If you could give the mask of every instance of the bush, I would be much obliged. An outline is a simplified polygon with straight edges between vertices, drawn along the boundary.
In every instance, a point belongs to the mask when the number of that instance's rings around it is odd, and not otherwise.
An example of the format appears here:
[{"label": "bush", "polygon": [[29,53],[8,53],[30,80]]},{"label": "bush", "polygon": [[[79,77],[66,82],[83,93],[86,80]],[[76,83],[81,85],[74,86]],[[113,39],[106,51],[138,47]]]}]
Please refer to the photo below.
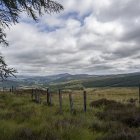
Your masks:
[{"label": "bush", "polygon": [[126,101],[132,104],[135,104],[138,99],[130,98],[130,99]]},{"label": "bush", "polygon": [[125,124],[120,121],[110,121],[109,119],[106,121],[98,120],[92,123],[91,127],[90,128],[93,132],[97,133],[101,133],[102,135],[95,140],[139,140],[140,138],[139,130],[134,127],[130,127],[130,126]]},{"label": "bush", "polygon": [[90,107],[95,107],[108,106],[114,106],[118,107],[122,106],[122,104],[117,102],[113,100],[108,100],[104,98],[96,101],[92,101],[90,104]]},{"label": "bush", "polygon": [[104,99],[100,99],[102,100],[95,101],[90,104],[95,107],[100,107],[98,106],[104,105],[104,110],[101,112],[97,112],[96,115],[99,119],[107,121],[118,121],[123,123],[129,126],[130,127],[140,127],[140,109],[135,106],[131,104],[122,104],[111,100],[111,101]]}]

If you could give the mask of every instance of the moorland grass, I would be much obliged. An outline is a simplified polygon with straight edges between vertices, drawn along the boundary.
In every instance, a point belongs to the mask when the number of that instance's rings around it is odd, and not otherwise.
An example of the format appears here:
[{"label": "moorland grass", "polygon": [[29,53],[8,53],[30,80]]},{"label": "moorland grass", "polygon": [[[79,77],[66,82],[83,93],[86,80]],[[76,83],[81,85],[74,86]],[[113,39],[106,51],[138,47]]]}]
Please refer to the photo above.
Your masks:
[{"label": "moorland grass", "polygon": [[[63,98],[63,113],[59,113],[59,104],[57,103],[58,99],[58,95],[53,96],[53,106],[47,106],[45,102],[47,96],[41,97],[42,103],[38,104],[31,100],[31,96],[27,94],[17,95],[9,93],[0,93],[0,140],[140,140],[140,108],[133,103],[131,103],[129,99],[136,99],[136,89],[125,89],[119,88],[118,97],[116,92],[115,96],[112,89],[106,89],[103,93],[103,89],[97,90],[93,92],[92,99],[87,95],[88,102],[87,111],[85,114],[83,111],[83,99],[81,94],[77,94],[74,99],[74,112],[70,113],[68,96],[64,95]],[[92,89],[87,89],[90,94],[92,93]],[[122,103],[121,96],[126,102]],[[77,101],[79,105],[76,106]],[[120,94],[123,93],[123,96]],[[137,100],[135,103],[137,104]]]},{"label": "moorland grass", "polygon": [[106,134],[100,138],[98,139],[105,140],[139,140],[140,138],[140,109],[133,104],[124,104],[111,100],[104,99],[100,99],[100,100],[91,102],[91,106],[93,107],[100,108],[98,107],[103,106],[104,108],[103,110],[96,113],[95,116],[101,121],[97,121],[93,123],[91,128],[92,128],[93,131],[103,132]]},{"label": "moorland grass", "polygon": [[76,140],[87,139],[91,140],[94,136],[92,132],[88,128],[90,121],[87,116],[87,115],[80,111],[77,113],[72,115],[68,110],[67,107],[63,114],[60,114],[59,111],[58,107],[54,106],[49,107],[43,104],[37,104],[34,102],[29,98],[31,96],[23,96],[25,95],[20,96],[9,94],[0,94],[0,140],[58,140],[67,140],[71,139]]}]

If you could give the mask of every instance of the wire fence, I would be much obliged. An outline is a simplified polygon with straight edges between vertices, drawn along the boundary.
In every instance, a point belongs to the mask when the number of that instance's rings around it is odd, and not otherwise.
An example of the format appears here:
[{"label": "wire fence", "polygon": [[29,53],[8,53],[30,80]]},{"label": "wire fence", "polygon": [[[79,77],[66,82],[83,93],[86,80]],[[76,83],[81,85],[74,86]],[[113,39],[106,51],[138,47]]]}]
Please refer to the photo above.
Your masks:
[{"label": "wire fence", "polygon": [[74,90],[70,92],[71,91],[61,90],[60,89],[56,92],[50,90],[52,89],[30,89],[32,88],[26,89],[22,89],[16,88],[12,86],[10,89],[6,88],[3,88],[1,92],[6,93],[8,92],[17,95],[23,95],[28,94],[33,102],[40,104],[44,103],[49,106],[55,106],[59,107],[60,111],[62,112],[64,108],[70,108],[68,109],[72,112],[75,109],[80,109],[84,111],[85,113],[87,110],[87,108],[89,108],[91,103],[94,101],[105,98],[105,99],[118,101],[119,102],[128,103],[132,103],[137,105],[140,104],[140,86],[138,87],[112,87],[112,86],[97,88],[87,89],[83,91],[81,90]]}]

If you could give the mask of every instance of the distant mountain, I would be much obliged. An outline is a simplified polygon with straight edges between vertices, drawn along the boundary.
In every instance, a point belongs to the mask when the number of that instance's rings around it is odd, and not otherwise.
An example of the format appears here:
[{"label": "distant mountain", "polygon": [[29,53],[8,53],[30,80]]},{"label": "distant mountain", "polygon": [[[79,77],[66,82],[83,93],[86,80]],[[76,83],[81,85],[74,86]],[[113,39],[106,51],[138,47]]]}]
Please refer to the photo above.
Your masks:
[{"label": "distant mountain", "polygon": [[16,78],[11,78],[8,80],[1,83],[0,82],[0,87],[9,87],[13,86],[18,87],[25,87],[25,86],[29,87],[33,86],[43,87],[62,88],[76,88],[80,89],[84,88],[101,87],[131,87],[138,86],[140,82],[140,72],[136,72],[138,73],[119,74],[115,75],[96,75],[80,74],[74,75],[66,73],[62,74],[55,75],[49,76],[34,76],[36,77],[28,76],[19,76],[15,79]]},{"label": "distant mountain", "polygon": [[94,87],[134,87],[139,86],[140,82],[140,73],[129,73],[131,74],[127,74],[111,75],[98,77],[97,79],[90,79],[82,81],[82,85],[85,87],[89,87],[87,88]]}]

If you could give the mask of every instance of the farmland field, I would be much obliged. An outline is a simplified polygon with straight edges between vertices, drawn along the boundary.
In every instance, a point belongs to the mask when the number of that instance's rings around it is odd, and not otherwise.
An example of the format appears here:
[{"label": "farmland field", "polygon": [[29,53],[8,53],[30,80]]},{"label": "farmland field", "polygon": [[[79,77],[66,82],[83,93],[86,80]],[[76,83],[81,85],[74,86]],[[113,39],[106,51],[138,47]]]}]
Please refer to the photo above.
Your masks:
[{"label": "farmland field", "polygon": [[92,88],[86,89],[87,93],[87,112],[83,112],[83,91],[68,91],[72,93],[73,103],[74,107],[73,112],[70,112],[69,103],[69,95],[66,90],[62,95],[62,108],[63,112],[60,114],[59,107],[59,99],[57,93],[52,93],[52,106],[46,105],[46,95],[41,95],[41,104],[34,102],[31,98],[31,94],[24,92],[20,95],[12,93],[4,92],[0,92],[0,140],[140,140],[140,111],[138,102],[139,96],[139,88],[120,88]]}]

